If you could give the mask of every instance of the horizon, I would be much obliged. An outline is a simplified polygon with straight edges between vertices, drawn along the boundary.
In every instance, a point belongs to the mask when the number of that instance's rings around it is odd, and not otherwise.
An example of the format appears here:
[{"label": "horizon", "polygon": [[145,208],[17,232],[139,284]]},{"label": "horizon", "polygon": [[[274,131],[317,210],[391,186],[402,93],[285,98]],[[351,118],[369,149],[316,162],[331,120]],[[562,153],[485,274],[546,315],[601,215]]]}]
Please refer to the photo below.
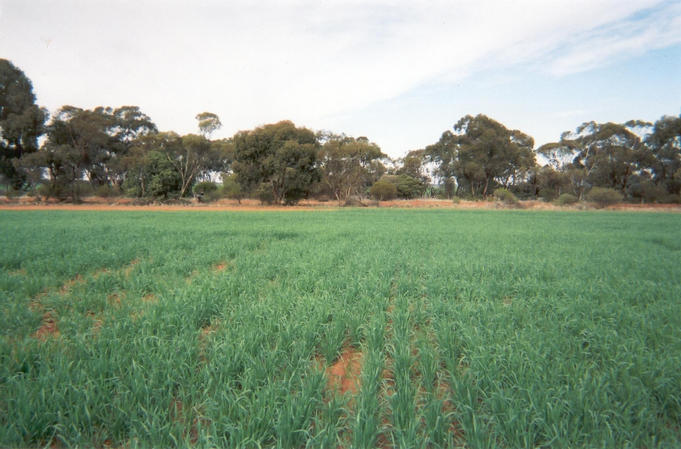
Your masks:
[{"label": "horizon", "polygon": [[366,4],[350,1],[318,3],[307,1],[249,3],[239,2],[128,2],[37,1],[0,1],[0,56],[9,60],[32,81],[38,104],[53,112],[65,104],[81,107],[136,105],[152,119],[161,131],[197,132],[195,115],[206,110],[218,114],[224,126],[212,138],[231,137],[235,132],[288,119],[300,126],[369,138],[393,159],[436,142],[441,134],[465,115],[484,114],[511,129],[518,129],[535,138],[535,148],[588,121],[621,123],[634,119],[653,122],[663,116],[681,113],[681,4],[672,1],[638,0],[623,4],[613,0],[594,2],[549,2],[525,1],[511,5],[504,2],[432,2],[421,8],[407,2],[381,1]]}]

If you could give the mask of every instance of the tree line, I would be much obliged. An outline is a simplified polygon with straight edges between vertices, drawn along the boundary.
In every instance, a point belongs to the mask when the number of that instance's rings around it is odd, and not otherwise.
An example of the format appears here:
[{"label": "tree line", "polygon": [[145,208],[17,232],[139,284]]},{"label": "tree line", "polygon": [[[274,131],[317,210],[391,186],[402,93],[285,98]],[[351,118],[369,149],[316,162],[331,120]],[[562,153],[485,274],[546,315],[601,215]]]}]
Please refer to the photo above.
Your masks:
[{"label": "tree line", "polygon": [[0,180],[7,192],[31,194],[79,202],[84,194],[125,195],[148,200],[169,200],[197,196],[205,201],[223,196],[236,199],[251,197],[268,203],[292,204],[309,197],[332,199],[342,204],[371,196],[379,200],[428,196],[482,198],[501,192],[514,197],[549,200],[576,201],[597,193],[620,199],[647,202],[679,202],[681,187],[681,116],[664,116],[654,123],[631,121],[622,124],[589,122],[561,135],[560,140],[535,148],[533,138],[519,130],[512,130],[484,115],[463,117],[435,143],[393,161],[367,138],[312,130],[284,121],[238,132],[229,139],[210,139],[222,125],[218,116],[207,111],[196,115],[198,133],[185,135],[159,131],[153,121],[136,106],[81,108],[65,105],[51,115],[37,104],[30,79],[9,61],[0,58]]}]

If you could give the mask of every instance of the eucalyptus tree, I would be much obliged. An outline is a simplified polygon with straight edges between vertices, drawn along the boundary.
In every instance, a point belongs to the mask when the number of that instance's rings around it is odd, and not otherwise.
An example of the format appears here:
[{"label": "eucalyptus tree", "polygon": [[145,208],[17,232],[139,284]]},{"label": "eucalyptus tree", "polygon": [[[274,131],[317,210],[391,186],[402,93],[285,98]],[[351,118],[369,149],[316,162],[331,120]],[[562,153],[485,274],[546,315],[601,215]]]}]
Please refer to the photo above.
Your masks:
[{"label": "eucalyptus tree", "polygon": [[486,197],[495,185],[506,187],[523,179],[529,169],[536,165],[533,149],[534,141],[531,137],[517,130],[510,130],[500,123],[484,115],[474,116],[468,115],[459,120],[453,127],[454,132],[446,131],[436,143],[425,148],[425,157],[436,164],[436,174],[443,178],[455,178],[459,189],[476,196],[480,195]]},{"label": "eucalyptus tree", "polygon": [[38,150],[38,139],[44,132],[44,125],[48,115],[46,110],[36,105],[36,99],[31,81],[21,70],[5,59],[0,59],[0,174],[11,184],[15,187],[20,187],[23,181],[22,176],[13,162],[20,158],[25,154],[34,152]]},{"label": "eucalyptus tree", "polygon": [[655,122],[653,130],[645,139],[645,144],[650,156],[648,160],[654,182],[658,185],[663,187],[670,193],[678,195],[681,190],[681,116],[664,116]]},{"label": "eucalyptus tree", "polygon": [[559,142],[549,143],[539,148],[538,152],[548,158],[550,162],[561,160],[560,164],[555,165],[567,174],[575,194],[581,199],[586,191],[592,186],[612,188],[625,194],[631,182],[640,171],[645,152],[640,137],[631,129],[638,126],[638,122],[629,122],[625,124],[607,123],[597,123],[592,121],[583,123],[573,132],[568,131],[563,133]]},{"label": "eucalyptus tree", "polygon": [[324,187],[331,192],[340,205],[349,199],[348,198],[361,192],[372,185],[386,171],[379,160],[387,158],[378,145],[370,141],[365,137],[355,138],[343,135],[330,134],[323,137],[325,141],[319,152],[319,161],[321,168],[321,177]]},{"label": "eucalyptus tree", "polygon": [[305,197],[320,178],[317,156],[319,145],[317,138],[310,129],[296,127],[291,121],[282,121],[277,123],[265,125],[249,131],[241,131],[234,136],[234,162],[231,167],[244,191],[255,193],[263,200],[278,203],[293,204]]},{"label": "eucalyptus tree", "polygon": [[204,137],[209,138],[211,134],[222,127],[222,124],[217,114],[209,112],[204,112],[197,114],[195,118],[198,122],[198,127],[200,132]]}]

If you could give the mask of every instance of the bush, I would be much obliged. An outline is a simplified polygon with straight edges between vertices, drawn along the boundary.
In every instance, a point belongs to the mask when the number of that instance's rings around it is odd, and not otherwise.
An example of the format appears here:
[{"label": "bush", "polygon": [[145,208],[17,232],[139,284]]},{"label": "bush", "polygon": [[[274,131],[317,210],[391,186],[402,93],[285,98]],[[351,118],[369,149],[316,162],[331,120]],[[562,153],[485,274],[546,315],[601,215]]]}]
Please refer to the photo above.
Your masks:
[{"label": "bush", "polygon": [[562,193],[556,200],[556,204],[557,204],[561,206],[570,205],[574,204],[578,202],[578,198],[574,195],[569,193]]},{"label": "bush", "polygon": [[623,194],[615,189],[609,188],[598,187],[594,187],[587,193],[586,198],[587,200],[596,204],[600,208],[604,207],[621,202],[623,198]]},{"label": "bush", "polygon": [[222,178],[222,184],[221,192],[224,197],[231,199],[236,199],[240,205],[241,200],[244,196],[241,187],[236,178],[236,175],[223,173]]},{"label": "bush", "polygon": [[105,184],[97,187],[94,192],[95,196],[105,198],[119,196],[121,193],[120,189],[114,186],[112,186]]},{"label": "bush", "polygon": [[196,184],[193,189],[193,192],[200,202],[211,202],[216,200],[220,198],[220,193],[218,190],[218,186],[213,182],[207,181],[205,182],[201,182]]},{"label": "bush", "polygon": [[260,200],[261,204],[274,204],[274,196],[271,187],[265,183],[261,183],[255,193],[256,197]]},{"label": "bush", "polygon": [[518,199],[513,193],[508,190],[504,188],[499,188],[494,191],[493,197],[494,196],[496,200],[500,201],[507,205],[518,205],[519,203]]},{"label": "bush", "polygon": [[397,189],[396,185],[386,180],[380,180],[375,183],[372,186],[369,190],[370,195],[377,200],[382,201],[394,199],[397,195]]},{"label": "bush", "polygon": [[453,196],[451,199],[452,203],[454,204],[458,204],[462,201],[461,200],[458,196]]},{"label": "bush", "polygon": [[541,199],[548,202],[553,200],[557,198],[558,195],[556,190],[551,188],[543,188],[539,191],[538,195]]}]

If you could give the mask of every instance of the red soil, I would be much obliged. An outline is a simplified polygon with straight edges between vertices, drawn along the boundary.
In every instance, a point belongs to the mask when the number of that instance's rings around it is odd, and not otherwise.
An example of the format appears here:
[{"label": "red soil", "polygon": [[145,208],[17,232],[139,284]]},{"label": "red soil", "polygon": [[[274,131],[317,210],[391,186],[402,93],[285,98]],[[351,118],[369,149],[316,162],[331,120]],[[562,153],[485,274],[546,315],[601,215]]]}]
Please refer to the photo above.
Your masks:
[{"label": "red soil", "polygon": [[142,301],[152,303],[154,303],[158,301],[158,298],[152,293],[150,293],[143,296]]},{"label": "red soil", "polygon": [[59,336],[59,331],[56,320],[53,316],[51,312],[46,312],[43,316],[41,325],[39,329],[33,334],[33,337],[42,340]]},{"label": "red soil", "polygon": [[65,282],[60,289],[60,293],[63,295],[68,293],[72,287],[78,284],[80,284],[84,282],[84,280],[78,273],[74,278]]},{"label": "red soil", "polygon": [[[35,198],[25,197],[9,199],[0,196],[0,210],[74,210],[133,211],[289,211],[312,210],[333,210],[338,208],[338,203],[333,201],[304,200],[294,206],[263,205],[257,200],[247,199],[240,202],[225,199],[212,203],[165,204],[135,205],[133,199],[127,198],[107,198],[89,197],[79,204],[64,203],[53,200],[45,202],[38,202]],[[420,199],[406,200],[400,199],[380,202],[366,201],[367,205],[382,207],[394,208],[481,209],[495,209],[505,207],[499,203],[491,201],[468,201],[462,200],[457,203],[449,200],[433,199]],[[608,207],[607,209],[616,210],[669,211],[681,212],[681,204],[641,204],[623,203]],[[520,201],[520,208],[534,210],[576,210],[576,207],[562,207],[541,201]]]},{"label": "red soil", "polygon": [[226,262],[221,262],[213,267],[213,270],[217,272],[219,272],[225,270],[228,266],[229,264]]},{"label": "red soil", "polygon": [[355,396],[360,386],[360,376],[363,363],[363,353],[356,348],[348,347],[343,350],[341,355],[335,363],[326,368],[327,382],[327,390],[334,391],[344,394],[348,392]]}]

